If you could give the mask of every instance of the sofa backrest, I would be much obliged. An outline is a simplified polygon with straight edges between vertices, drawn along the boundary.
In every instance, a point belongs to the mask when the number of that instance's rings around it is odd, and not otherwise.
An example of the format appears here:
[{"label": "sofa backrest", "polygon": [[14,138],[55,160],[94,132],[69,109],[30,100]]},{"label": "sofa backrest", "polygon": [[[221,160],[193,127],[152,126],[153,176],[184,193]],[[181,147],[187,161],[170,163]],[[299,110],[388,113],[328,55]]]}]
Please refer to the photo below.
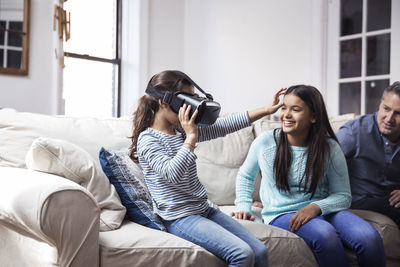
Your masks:
[{"label": "sofa backrest", "polygon": [[110,149],[118,149],[130,146],[130,141],[128,137],[131,135],[131,118],[109,118],[105,119],[81,117],[52,116],[33,113],[17,112],[12,109],[0,109],[0,166],[25,168],[25,156],[31,145],[34,140],[39,137],[62,139],[74,143],[87,151],[93,158],[98,159],[99,150],[103,146]]},{"label": "sofa backrest", "polygon": [[[235,193],[236,176],[239,169],[246,157],[251,144],[255,138],[263,132],[282,127],[279,121],[272,121],[264,118],[253,123],[251,127],[246,128],[224,137],[198,144],[195,152],[198,157],[197,164],[199,178],[205,187],[207,191],[209,199],[216,204],[221,205],[234,205]],[[345,122],[357,118],[353,113],[330,118],[331,125],[335,133]],[[261,175],[259,173],[255,180],[255,188],[253,194],[253,200],[260,201],[259,190]]]},{"label": "sofa backrest", "polygon": [[[112,149],[128,148],[130,144],[131,126],[131,118],[110,118],[104,119],[84,117],[51,116],[32,113],[17,112],[11,109],[2,109],[0,113],[0,166],[17,167],[25,168],[25,156],[33,141],[39,137],[62,139],[74,143],[88,152],[94,158],[98,160],[98,154],[101,147]],[[235,198],[235,190],[236,176],[239,169],[246,157],[251,144],[260,133],[280,127],[280,123],[262,119],[235,133],[230,134],[225,137],[205,142],[199,143],[196,148],[198,177],[206,189],[210,200],[219,205],[233,205]],[[355,118],[355,114],[347,114],[330,119],[331,123],[335,131],[347,121]],[[260,174],[257,179],[253,198],[259,201],[258,190]]]}]

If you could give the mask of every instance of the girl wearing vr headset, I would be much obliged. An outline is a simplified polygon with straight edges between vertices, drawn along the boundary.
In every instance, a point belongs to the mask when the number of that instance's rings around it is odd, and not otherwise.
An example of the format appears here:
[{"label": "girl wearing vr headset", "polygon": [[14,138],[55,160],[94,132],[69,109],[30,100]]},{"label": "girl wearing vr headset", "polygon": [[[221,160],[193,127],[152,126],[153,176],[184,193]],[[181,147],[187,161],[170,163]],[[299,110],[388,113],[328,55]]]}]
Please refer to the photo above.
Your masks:
[{"label": "girl wearing vr headset", "polygon": [[268,266],[268,251],[264,244],[256,238],[239,223],[212,206],[208,200],[205,188],[198,179],[196,166],[194,149],[197,141],[204,141],[216,138],[249,126],[251,122],[274,112],[280,107],[279,96],[284,90],[279,90],[275,95],[272,105],[247,112],[242,112],[219,119],[212,125],[196,125],[195,121],[199,111],[194,111],[193,115],[189,116],[192,106],[186,104],[186,100],[176,113],[171,107],[174,102],[171,98],[182,92],[189,96],[194,92],[194,86],[199,87],[184,73],[177,71],[164,71],[152,77],[146,90],[147,94],[141,97],[133,120],[134,125],[130,155],[133,160],[140,163],[143,171],[146,183],[153,199],[154,210],[161,218],[168,232],[190,241],[204,248],[225,261],[231,266]]},{"label": "girl wearing vr headset", "polygon": [[251,146],[247,157],[239,171],[237,177],[235,205],[240,212],[232,213],[237,219],[243,219],[254,220],[251,210],[252,200],[251,195],[253,191],[255,177],[260,170],[262,174],[260,196],[263,206],[262,214],[263,222],[295,233],[304,239],[314,252],[316,259],[320,266],[348,266],[347,258],[344,251],[344,247],[354,250],[357,254],[359,266],[385,266],[385,255],[382,241],[380,235],[370,224],[354,214],[346,210],[351,206],[351,195],[346,160],[329,122],[322,95],[313,86],[297,85],[287,89],[284,96],[280,116],[281,128],[266,132],[256,138]]}]

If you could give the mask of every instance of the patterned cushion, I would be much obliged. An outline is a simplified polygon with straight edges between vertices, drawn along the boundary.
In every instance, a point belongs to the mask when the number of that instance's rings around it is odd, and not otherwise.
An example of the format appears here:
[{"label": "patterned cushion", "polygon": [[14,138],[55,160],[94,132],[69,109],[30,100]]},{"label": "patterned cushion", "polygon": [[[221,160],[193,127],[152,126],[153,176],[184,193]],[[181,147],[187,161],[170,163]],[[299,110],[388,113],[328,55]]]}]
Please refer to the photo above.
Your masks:
[{"label": "patterned cushion", "polygon": [[115,187],[120,197],[122,204],[126,207],[127,211],[126,213],[129,220],[148,227],[164,231],[166,230],[161,220],[153,211],[151,196],[145,183],[143,175],[139,164],[134,163],[130,158],[126,150],[114,151],[101,148],[99,155],[100,163],[104,172],[110,181]]}]

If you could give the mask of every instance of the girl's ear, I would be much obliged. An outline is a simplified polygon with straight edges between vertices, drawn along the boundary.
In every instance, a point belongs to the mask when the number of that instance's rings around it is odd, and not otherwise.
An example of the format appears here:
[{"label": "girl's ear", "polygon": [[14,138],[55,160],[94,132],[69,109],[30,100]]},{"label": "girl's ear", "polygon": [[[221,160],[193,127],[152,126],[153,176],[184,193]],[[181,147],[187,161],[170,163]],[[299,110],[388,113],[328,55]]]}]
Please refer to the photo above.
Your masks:
[{"label": "girl's ear", "polygon": [[316,119],[315,114],[313,114],[311,120],[312,125],[313,124],[316,123]]},{"label": "girl's ear", "polygon": [[163,103],[159,98],[158,103],[161,109],[162,108],[167,108],[168,106],[168,105],[164,103]]}]

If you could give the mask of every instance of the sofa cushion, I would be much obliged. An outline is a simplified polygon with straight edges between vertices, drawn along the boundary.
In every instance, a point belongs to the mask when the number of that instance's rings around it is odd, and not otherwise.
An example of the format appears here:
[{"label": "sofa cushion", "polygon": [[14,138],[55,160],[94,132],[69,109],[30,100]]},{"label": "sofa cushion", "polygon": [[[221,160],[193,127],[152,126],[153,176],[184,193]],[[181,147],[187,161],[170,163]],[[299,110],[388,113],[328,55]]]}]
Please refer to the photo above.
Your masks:
[{"label": "sofa cushion", "polygon": [[197,156],[197,164],[198,176],[202,184],[205,186],[209,199],[217,205],[230,205],[234,203],[235,197],[236,176],[239,169],[245,159],[250,146],[254,139],[252,131],[252,127],[248,127],[228,135],[222,138],[218,138],[213,140],[198,143],[195,152]]},{"label": "sofa cushion", "polygon": [[204,266],[211,267],[227,267],[226,263],[203,248],[183,239],[166,232],[159,231],[125,220],[119,229],[112,231],[100,233],[99,239],[100,247],[100,261],[102,266],[122,267],[131,266],[168,267],[175,267],[179,266],[192,267]]},{"label": "sofa cushion", "polygon": [[360,116],[353,113],[347,113],[349,114],[345,114],[334,117],[329,119],[331,125],[334,132],[337,132],[338,129],[347,122],[351,120],[355,119]]},{"label": "sofa cushion", "polygon": [[98,160],[96,160],[87,152],[78,146],[69,142],[62,140],[43,138],[39,138],[34,140],[26,156],[26,164],[29,169],[58,175],[66,178],[79,184],[88,190],[95,198],[101,211],[100,220],[100,231],[106,231],[111,230],[119,227],[125,215],[126,209],[121,203],[114,187],[109,182],[100,167]]},{"label": "sofa cushion", "polygon": [[117,191],[123,204],[127,210],[127,217],[132,221],[145,226],[155,229],[166,231],[166,230],[161,220],[153,211],[152,201],[150,193],[145,183],[142,171],[139,164],[134,163],[129,156],[127,150],[114,151],[101,148],[99,155],[100,162],[104,172]]},{"label": "sofa cushion", "polygon": [[363,210],[351,209],[350,211],[355,214],[367,221],[378,231],[382,238],[384,244],[385,252],[386,256],[388,260],[395,260],[400,261],[400,231],[398,227],[393,220],[386,216],[376,212],[367,210]]},{"label": "sofa cushion", "polygon": [[130,118],[109,118],[105,119],[85,117],[52,116],[40,114],[24,112],[17,112],[12,109],[0,109],[0,166],[25,168],[25,156],[31,145],[34,140],[39,137],[45,137],[65,140],[75,144],[87,151],[92,157],[97,159],[99,149],[103,146],[112,149],[118,149],[129,146],[130,141],[127,137],[131,135],[131,128],[132,123]]},{"label": "sofa cushion", "polygon": [[253,123],[253,132],[255,137],[257,137],[262,133],[266,131],[272,130],[277,128],[281,128],[281,124],[280,121],[275,121],[269,120],[265,117]]}]

